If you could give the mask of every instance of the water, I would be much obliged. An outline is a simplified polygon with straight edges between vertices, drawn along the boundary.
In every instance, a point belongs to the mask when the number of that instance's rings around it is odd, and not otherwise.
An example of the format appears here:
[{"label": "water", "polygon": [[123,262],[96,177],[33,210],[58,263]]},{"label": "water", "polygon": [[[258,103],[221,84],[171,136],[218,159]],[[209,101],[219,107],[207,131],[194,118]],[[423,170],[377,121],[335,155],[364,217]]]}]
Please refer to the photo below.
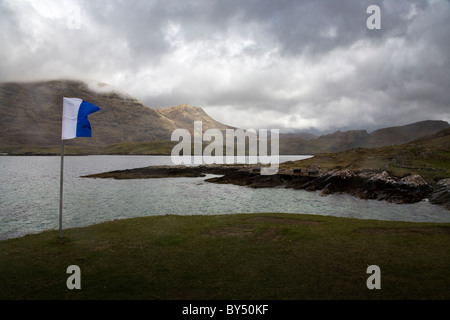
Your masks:
[{"label": "water", "polygon": [[[115,170],[127,169],[152,165],[171,165],[170,156],[66,156],[64,171],[64,197],[63,228],[86,226],[109,220],[141,216],[173,214],[183,215],[276,212],[316,214],[366,219],[394,220],[424,222],[450,222],[450,211],[424,201],[420,203],[399,205],[373,200],[363,200],[347,195],[330,195],[324,198],[316,192],[278,188],[253,189],[234,185],[224,185],[205,182],[205,178],[174,178],[131,180],[93,179],[79,178],[83,175]],[[60,157],[33,156],[25,157],[1,156],[0,164],[0,239],[12,238],[52,229],[59,229],[59,197]],[[282,157],[280,161],[295,160],[304,157]]]}]

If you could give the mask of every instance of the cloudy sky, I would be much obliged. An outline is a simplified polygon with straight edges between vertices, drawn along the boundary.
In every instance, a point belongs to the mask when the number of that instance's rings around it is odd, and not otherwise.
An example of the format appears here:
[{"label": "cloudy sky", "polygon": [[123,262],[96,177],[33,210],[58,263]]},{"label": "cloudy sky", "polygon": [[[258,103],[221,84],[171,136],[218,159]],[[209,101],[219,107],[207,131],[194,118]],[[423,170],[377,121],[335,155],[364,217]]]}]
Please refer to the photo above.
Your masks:
[{"label": "cloudy sky", "polygon": [[[154,109],[186,103],[204,108],[215,120],[242,128],[291,129],[319,132],[354,129],[373,129],[430,119],[450,121],[450,2],[446,0],[197,0],[158,1],[133,0],[0,0],[0,81],[30,81],[68,78],[89,81],[104,82],[121,89]],[[366,9],[373,4],[380,6],[381,29],[367,29],[367,21],[371,14]]]}]

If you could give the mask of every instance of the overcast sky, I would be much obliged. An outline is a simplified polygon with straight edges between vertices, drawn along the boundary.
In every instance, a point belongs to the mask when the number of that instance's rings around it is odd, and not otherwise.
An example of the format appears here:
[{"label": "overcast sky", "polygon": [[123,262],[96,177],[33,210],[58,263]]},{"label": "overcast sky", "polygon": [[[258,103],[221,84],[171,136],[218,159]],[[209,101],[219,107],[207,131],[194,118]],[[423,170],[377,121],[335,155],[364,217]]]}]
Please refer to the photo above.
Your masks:
[{"label": "overcast sky", "polygon": [[[176,1],[114,0],[30,0],[0,0],[0,81],[29,81],[67,78],[108,83],[137,98],[152,109],[184,104],[202,107],[215,119],[229,125],[244,128],[265,128],[330,131],[354,129],[374,129],[429,119],[450,121],[450,0],[363,0],[180,0]],[[379,5],[381,13],[381,29],[367,29],[366,21],[373,14],[365,12],[371,4]]]}]

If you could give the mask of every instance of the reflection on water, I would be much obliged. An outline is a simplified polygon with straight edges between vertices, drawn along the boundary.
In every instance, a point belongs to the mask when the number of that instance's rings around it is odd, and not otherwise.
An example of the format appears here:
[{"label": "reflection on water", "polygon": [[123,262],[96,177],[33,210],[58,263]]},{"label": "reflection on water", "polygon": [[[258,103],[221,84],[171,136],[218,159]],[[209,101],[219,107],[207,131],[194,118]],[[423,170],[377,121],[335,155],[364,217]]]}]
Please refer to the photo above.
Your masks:
[{"label": "reflection on water", "polygon": [[[346,195],[330,195],[323,198],[315,192],[278,188],[253,189],[239,186],[207,183],[204,178],[174,178],[131,180],[93,179],[80,178],[80,176],[94,173],[155,165],[171,165],[170,157],[162,156],[66,156],[64,172],[64,203],[63,228],[84,226],[114,219],[140,216],[174,214],[184,215],[271,212],[301,213],[372,219],[432,222],[450,222],[450,211],[426,202],[398,205],[372,200],[362,200]],[[45,230],[58,229],[60,157],[23,157],[1,156],[0,161],[0,239],[16,237]],[[281,161],[294,160],[300,157],[282,157]]]}]

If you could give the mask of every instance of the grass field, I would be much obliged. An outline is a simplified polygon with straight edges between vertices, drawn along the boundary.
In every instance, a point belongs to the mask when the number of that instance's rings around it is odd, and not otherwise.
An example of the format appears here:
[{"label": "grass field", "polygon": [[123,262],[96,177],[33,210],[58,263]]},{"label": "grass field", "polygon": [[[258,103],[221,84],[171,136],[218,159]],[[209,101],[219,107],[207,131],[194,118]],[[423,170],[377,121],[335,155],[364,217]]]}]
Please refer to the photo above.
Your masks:
[{"label": "grass field", "polygon": [[[87,227],[64,230],[62,239],[58,238],[58,231],[50,231],[15,239],[0,241],[0,299],[145,299],[154,300],[195,299],[203,300],[228,299],[245,300],[364,299],[450,299],[450,223],[421,223],[362,220],[324,216],[273,213],[269,214],[246,214],[181,216],[167,215],[113,221]],[[81,290],[68,290],[66,281],[70,275],[65,272],[69,265],[78,265],[81,271]],[[366,284],[369,275],[366,271],[369,265],[378,265],[381,270],[381,289],[368,290]]]}]

